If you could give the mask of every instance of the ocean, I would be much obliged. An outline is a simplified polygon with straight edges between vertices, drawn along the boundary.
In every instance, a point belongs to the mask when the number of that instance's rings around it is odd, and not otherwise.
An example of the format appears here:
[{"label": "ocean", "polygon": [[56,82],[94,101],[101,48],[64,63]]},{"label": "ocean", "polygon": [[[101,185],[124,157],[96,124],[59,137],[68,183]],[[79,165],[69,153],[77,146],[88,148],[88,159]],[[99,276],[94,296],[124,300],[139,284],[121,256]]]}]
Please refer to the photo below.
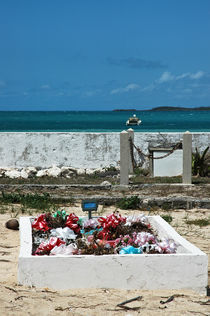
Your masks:
[{"label": "ocean", "polygon": [[138,126],[131,127],[137,132],[183,132],[188,130],[192,132],[210,132],[210,111],[206,110],[201,111],[195,110],[178,111],[176,111],[44,111],[40,112],[30,111],[0,111],[0,132],[119,132],[128,128],[125,124],[128,118],[135,114],[143,122]]}]

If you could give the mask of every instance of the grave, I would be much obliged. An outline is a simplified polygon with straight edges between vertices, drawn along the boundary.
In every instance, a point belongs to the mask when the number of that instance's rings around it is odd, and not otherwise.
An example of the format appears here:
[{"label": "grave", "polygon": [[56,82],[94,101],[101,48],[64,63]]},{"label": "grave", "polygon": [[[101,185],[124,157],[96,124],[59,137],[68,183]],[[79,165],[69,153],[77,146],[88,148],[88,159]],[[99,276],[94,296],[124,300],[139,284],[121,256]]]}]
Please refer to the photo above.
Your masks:
[{"label": "grave", "polygon": [[173,239],[178,246],[176,253],[170,254],[148,254],[104,255],[100,256],[88,255],[75,255],[65,256],[61,255],[53,256],[32,256],[32,230],[31,223],[32,217],[20,217],[20,250],[18,266],[18,280],[19,284],[27,286],[44,287],[60,290],[82,288],[98,288],[131,289],[142,289],[146,290],[165,289],[188,289],[193,290],[201,294],[206,294],[206,290],[208,273],[208,258],[206,254],[183,238],[166,222],[159,216],[149,216],[148,218],[151,225],[157,232],[159,238],[164,238]]}]

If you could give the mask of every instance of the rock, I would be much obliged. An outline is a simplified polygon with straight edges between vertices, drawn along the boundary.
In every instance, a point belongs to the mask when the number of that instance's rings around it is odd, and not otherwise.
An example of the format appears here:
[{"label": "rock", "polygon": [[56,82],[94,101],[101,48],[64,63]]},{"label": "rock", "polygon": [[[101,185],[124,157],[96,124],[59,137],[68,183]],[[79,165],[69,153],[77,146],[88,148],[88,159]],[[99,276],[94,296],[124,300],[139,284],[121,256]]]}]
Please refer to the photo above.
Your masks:
[{"label": "rock", "polygon": [[19,228],[19,224],[18,220],[13,218],[13,219],[8,220],[5,224],[5,227],[9,229],[16,230],[20,229]]},{"label": "rock", "polygon": [[99,185],[104,186],[111,186],[112,184],[108,181],[104,181]]},{"label": "rock", "polygon": [[28,174],[28,177],[32,177],[36,175],[37,171],[38,170],[34,167],[28,167],[24,169]]},{"label": "rock", "polygon": [[61,173],[61,169],[54,165],[53,165],[51,169],[50,167],[47,171],[48,176],[54,177],[58,177]]},{"label": "rock", "polygon": [[70,178],[73,174],[77,174],[75,173],[77,172],[68,167],[61,167],[61,171],[60,175],[63,177]]},{"label": "rock", "polygon": [[11,170],[7,170],[5,173],[5,176],[11,178],[11,179],[20,178],[21,176],[21,172],[17,171],[19,170],[13,169],[9,169]]},{"label": "rock", "polygon": [[0,168],[0,177],[3,177],[5,174],[5,169],[4,168]]},{"label": "rock", "polygon": [[95,173],[96,169],[86,169],[86,172],[84,172],[88,175],[91,175]]},{"label": "rock", "polygon": [[86,174],[86,169],[80,168],[78,169],[77,170],[77,174],[80,175]]},{"label": "rock", "polygon": [[21,178],[27,179],[28,177],[28,172],[27,174],[26,170],[22,169],[20,173]]},{"label": "rock", "polygon": [[41,169],[43,170],[39,170],[36,175],[38,177],[43,177],[48,175],[48,170],[46,169]]}]

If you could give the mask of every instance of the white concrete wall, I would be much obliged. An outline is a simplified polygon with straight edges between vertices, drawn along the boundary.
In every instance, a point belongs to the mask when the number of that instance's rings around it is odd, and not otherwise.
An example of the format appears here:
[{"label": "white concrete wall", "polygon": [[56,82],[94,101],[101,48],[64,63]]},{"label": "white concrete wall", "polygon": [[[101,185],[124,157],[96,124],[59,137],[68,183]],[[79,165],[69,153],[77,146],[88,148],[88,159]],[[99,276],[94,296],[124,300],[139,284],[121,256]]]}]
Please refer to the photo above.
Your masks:
[{"label": "white concrete wall", "polygon": [[[72,133],[64,133],[22,132],[16,133],[2,132],[0,135],[0,167],[23,167],[32,166],[46,168],[55,164],[59,166],[69,166],[77,168],[91,168],[106,167],[110,165],[116,165],[120,159],[120,133]],[[183,133],[141,133],[139,132],[134,134],[134,142],[144,153],[148,153],[148,145],[156,146],[162,144],[175,143],[183,137]],[[210,133],[192,133],[193,150],[196,147],[202,151],[210,144]]]},{"label": "white concrete wall", "polygon": [[[161,176],[159,177],[168,176],[178,176],[182,175],[183,171],[183,151],[182,149],[180,150],[176,150],[170,155],[162,159],[154,159],[153,162],[153,176],[156,177]],[[154,152],[153,156],[155,157],[153,158],[161,157],[167,154],[168,152],[164,151],[166,152]]]}]

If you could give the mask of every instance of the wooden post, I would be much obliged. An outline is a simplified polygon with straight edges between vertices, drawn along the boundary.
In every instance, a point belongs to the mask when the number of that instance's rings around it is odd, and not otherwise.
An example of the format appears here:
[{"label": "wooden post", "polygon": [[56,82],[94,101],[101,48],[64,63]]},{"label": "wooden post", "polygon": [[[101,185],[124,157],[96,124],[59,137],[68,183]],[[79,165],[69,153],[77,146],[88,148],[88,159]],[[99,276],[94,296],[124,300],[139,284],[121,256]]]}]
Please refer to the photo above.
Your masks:
[{"label": "wooden post", "polygon": [[[130,140],[129,143],[129,173],[130,173],[132,174],[134,170],[133,169],[132,157],[131,153]],[[134,130],[131,128],[130,127],[127,131],[129,135],[129,138],[131,138],[133,144],[134,142]],[[133,151],[133,148],[132,149]]]},{"label": "wooden post", "polygon": [[185,184],[192,184],[192,134],[188,131],[183,134],[183,170],[182,183]]},{"label": "wooden post", "polygon": [[129,133],[126,131],[122,131],[120,134],[120,184],[123,185],[128,185],[129,181]]}]

